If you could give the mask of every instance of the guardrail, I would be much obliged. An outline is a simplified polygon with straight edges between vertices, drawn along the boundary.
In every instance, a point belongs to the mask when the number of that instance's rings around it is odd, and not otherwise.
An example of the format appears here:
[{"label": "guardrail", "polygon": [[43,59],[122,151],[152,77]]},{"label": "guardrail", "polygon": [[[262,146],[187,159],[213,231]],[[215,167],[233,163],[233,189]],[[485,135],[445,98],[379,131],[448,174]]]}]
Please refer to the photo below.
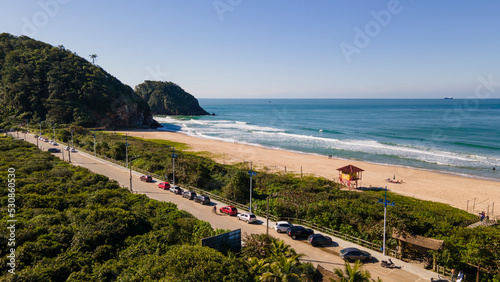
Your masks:
[{"label": "guardrail", "polygon": [[[286,220],[291,223],[296,222],[300,224],[347,241],[360,245],[378,252],[381,252],[381,246],[377,244],[343,233],[333,229],[318,225],[303,219],[284,217],[279,217],[270,213],[268,216],[272,221],[278,221],[282,219]],[[247,210],[248,206],[239,203],[196,187],[190,186],[186,186],[190,189],[198,193],[206,195],[215,200],[234,206],[243,210]],[[162,176],[152,173],[140,168],[132,166],[131,169],[153,177],[167,181],[164,176]],[[435,271],[437,273],[449,277],[451,276],[451,269],[438,265]],[[125,162],[115,160],[104,155],[96,154],[96,156],[105,160],[125,167]],[[397,251],[393,249],[387,249],[387,255],[394,257],[397,257]],[[265,211],[255,210],[254,214],[265,217],[268,215]],[[79,150],[91,155],[95,154],[81,147],[76,146]],[[474,218],[469,221],[476,221]],[[470,277],[467,277],[467,282]],[[462,223],[461,226],[466,223]]]}]

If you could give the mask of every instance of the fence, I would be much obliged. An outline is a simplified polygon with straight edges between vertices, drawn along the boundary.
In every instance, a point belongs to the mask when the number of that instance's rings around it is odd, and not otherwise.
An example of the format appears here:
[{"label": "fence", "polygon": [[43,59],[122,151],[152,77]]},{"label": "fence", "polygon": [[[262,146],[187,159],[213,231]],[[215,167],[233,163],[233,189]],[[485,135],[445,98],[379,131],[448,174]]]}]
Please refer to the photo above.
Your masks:
[{"label": "fence", "polygon": [[[275,222],[281,219],[285,219],[292,223],[294,222],[314,229],[335,237],[360,245],[378,252],[381,252],[381,246],[377,244],[352,236],[327,227],[321,226],[303,219],[293,218],[283,218],[270,214],[261,210],[255,210],[255,214],[263,217],[267,217]],[[242,204],[193,186],[187,186],[189,189],[201,194],[207,195],[212,199],[234,206],[243,210],[247,210],[248,206]],[[132,170],[166,181],[165,177],[152,173],[140,168],[131,166]],[[441,266],[437,266],[435,272],[444,276],[451,277],[451,269]],[[115,160],[103,155],[96,154],[96,156],[105,160],[125,167],[125,162]],[[387,255],[394,257],[397,255],[397,251],[393,249],[387,249]],[[468,225],[477,221],[479,221],[480,218],[465,222],[461,225]],[[94,153],[80,147],[76,147],[81,151],[91,155]],[[473,275],[467,275],[464,280],[467,281],[473,281]]]}]

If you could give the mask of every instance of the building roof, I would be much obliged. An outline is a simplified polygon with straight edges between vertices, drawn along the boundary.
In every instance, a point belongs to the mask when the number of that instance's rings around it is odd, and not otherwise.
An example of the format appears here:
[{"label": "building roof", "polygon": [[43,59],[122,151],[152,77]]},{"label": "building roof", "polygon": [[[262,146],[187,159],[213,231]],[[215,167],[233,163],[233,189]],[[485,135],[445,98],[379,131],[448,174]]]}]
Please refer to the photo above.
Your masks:
[{"label": "building roof", "polygon": [[399,234],[395,232],[392,235],[393,238],[412,244],[416,246],[422,247],[426,249],[433,250],[439,250],[443,245],[444,242],[445,241],[431,238],[429,238],[417,235],[411,235],[407,233],[403,232]]},{"label": "building roof", "polygon": [[338,170],[345,173],[355,173],[364,171],[364,170],[355,166],[351,165],[349,165],[336,169]]}]

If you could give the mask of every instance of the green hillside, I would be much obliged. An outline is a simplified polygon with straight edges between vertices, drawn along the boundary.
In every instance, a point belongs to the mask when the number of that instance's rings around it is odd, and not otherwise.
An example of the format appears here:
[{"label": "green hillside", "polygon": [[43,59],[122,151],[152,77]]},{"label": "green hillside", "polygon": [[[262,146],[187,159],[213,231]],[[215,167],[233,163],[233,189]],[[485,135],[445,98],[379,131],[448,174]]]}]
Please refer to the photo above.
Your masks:
[{"label": "green hillside", "polygon": [[135,89],[136,93],[147,101],[154,115],[208,115],[208,112],[199,106],[198,100],[192,95],[184,91],[181,87],[176,84],[171,82],[149,81],[145,81],[145,82],[136,86]]},{"label": "green hillside", "polygon": [[56,47],[24,36],[17,37],[3,32],[0,36],[0,99],[2,107],[0,109],[0,120],[3,126],[22,122],[28,119],[35,122],[42,121],[60,124],[74,124],[89,127],[125,128],[154,127],[159,126],[153,119],[148,105],[142,98],[135,94],[132,88],[124,84],[98,66],[94,65],[61,46]]}]

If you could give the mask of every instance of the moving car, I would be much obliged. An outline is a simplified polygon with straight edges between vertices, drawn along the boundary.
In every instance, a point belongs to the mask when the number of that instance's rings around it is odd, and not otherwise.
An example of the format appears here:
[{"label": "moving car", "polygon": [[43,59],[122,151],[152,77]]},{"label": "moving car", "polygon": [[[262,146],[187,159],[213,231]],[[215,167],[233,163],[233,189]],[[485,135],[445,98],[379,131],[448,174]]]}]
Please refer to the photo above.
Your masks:
[{"label": "moving car", "polygon": [[308,241],[311,245],[315,247],[318,246],[331,246],[333,243],[332,239],[330,237],[322,235],[323,234],[313,234],[308,237]]},{"label": "moving car", "polygon": [[57,153],[61,152],[61,150],[57,148],[50,148],[46,151],[53,153]]},{"label": "moving car", "polygon": [[299,226],[295,225],[297,226],[292,226],[288,228],[287,233],[288,236],[295,240],[301,238],[308,238],[308,236],[314,234],[314,232],[312,229],[308,229],[302,226]]},{"label": "moving car", "polygon": [[160,182],[158,185],[158,187],[164,190],[170,189],[170,184],[167,182]]},{"label": "moving car", "polygon": [[372,259],[372,258],[371,254],[365,251],[360,250],[356,248],[345,248],[340,251],[340,257],[345,260],[351,261],[352,262],[357,260],[364,261],[368,261]]},{"label": "moving car", "polygon": [[183,193],[183,189],[178,186],[171,186],[170,188],[170,192],[172,192],[176,194],[181,195]]},{"label": "moving car", "polygon": [[146,176],[147,175],[142,175],[140,178],[141,181],[150,182],[154,181],[153,180],[152,177],[148,175]]},{"label": "moving car", "polygon": [[234,216],[238,214],[238,209],[233,206],[224,206],[226,207],[221,207],[220,210],[221,213],[225,213],[229,215]]},{"label": "moving car", "polygon": [[193,200],[195,196],[196,197],[197,196],[196,192],[192,191],[187,191],[183,192],[182,196],[185,198],[190,199],[188,200]]},{"label": "moving car", "polygon": [[277,223],[276,221],[275,231],[276,229],[277,233],[286,233],[289,227],[293,226],[293,225],[286,221],[278,221]]},{"label": "moving car", "polygon": [[199,195],[195,197],[194,198],[194,202],[197,202],[203,205],[208,204],[210,204],[210,198],[208,196],[204,195]]},{"label": "moving car", "polygon": [[256,217],[253,213],[238,213],[237,216],[238,219],[241,220],[246,221],[248,223],[256,222],[257,218]]}]

